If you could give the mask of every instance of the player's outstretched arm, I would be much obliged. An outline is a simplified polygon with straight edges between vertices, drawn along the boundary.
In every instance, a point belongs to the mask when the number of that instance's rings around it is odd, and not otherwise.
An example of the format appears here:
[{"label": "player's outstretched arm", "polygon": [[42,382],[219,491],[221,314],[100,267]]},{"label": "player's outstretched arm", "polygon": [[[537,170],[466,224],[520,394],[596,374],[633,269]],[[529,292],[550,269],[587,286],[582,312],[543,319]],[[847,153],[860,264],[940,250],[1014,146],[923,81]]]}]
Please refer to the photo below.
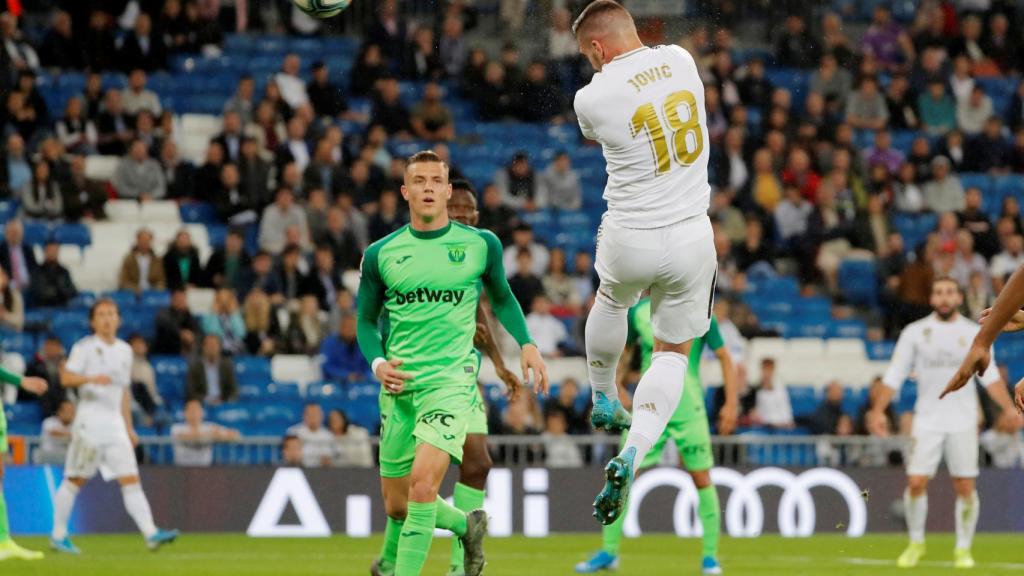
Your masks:
[{"label": "player's outstretched arm", "polygon": [[357,296],[357,341],[361,351],[371,366],[374,373],[386,391],[396,394],[403,390],[405,381],[411,379],[411,374],[397,370],[403,361],[396,359],[387,359],[378,323],[383,304],[385,288],[379,273],[376,248],[371,247],[365,252],[361,268],[361,280]]},{"label": "player's outstretched arm", "polygon": [[[1004,333],[1016,332],[1024,330],[1024,310],[1017,310],[1002,329]],[[983,325],[990,320],[992,312],[992,308],[986,308],[981,314],[978,321]]]},{"label": "player's outstretched arm", "polygon": [[486,268],[482,278],[495,315],[504,328],[512,335],[521,348],[521,365],[523,381],[533,383],[535,391],[546,393],[548,389],[548,380],[546,366],[528,331],[522,310],[513,294],[506,278],[502,258],[502,247],[497,237],[489,231],[483,230],[479,232],[487,244],[488,251]]},{"label": "player's outstretched arm", "polygon": [[498,376],[506,386],[507,394],[510,399],[515,399],[521,386],[521,382],[514,372],[508,369],[494,338],[489,316],[482,303],[478,303],[477,312],[477,328],[474,340],[475,345],[484,351],[494,366]]},{"label": "player's outstretched arm", "polygon": [[1,367],[0,368],[0,382],[16,386],[36,395],[41,395],[45,393],[48,387],[48,382],[44,379],[36,377],[24,377]]}]

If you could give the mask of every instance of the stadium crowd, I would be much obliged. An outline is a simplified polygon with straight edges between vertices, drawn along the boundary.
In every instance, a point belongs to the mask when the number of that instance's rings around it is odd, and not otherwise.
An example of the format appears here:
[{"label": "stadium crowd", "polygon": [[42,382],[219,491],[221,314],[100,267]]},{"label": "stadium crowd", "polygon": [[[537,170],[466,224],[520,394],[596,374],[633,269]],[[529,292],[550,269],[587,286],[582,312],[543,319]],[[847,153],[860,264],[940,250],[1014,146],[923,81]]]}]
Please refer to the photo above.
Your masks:
[{"label": "stadium crowd", "polygon": [[[572,95],[591,72],[578,56],[568,8],[552,9],[543,45],[535,51],[483,41],[474,9],[452,0],[436,21],[413,22],[391,1],[380,2],[347,80],[339,82],[329,59],[304,63],[297,54],[282,55],[279,71],[268,78],[241,77],[235,94],[223,104],[223,130],[209,142],[204,162],[195,166],[180,155],[181,130],[173,110],[147,82],[179,53],[214,52],[245,10],[218,19],[217,2],[137,2],[134,15],[84,2],[47,14],[44,27],[29,27],[9,9],[0,15],[3,153],[0,163],[0,198],[20,205],[20,219],[58,222],[101,221],[107,198],[209,202],[229,232],[205,262],[185,230],[163,247],[143,228],[118,264],[118,288],[131,291],[168,290],[171,303],[158,313],[154,338],[133,337],[136,409],[150,421],[167,428],[181,406],[165,406],[146,358],[150,353],[188,357],[183,420],[170,428],[180,462],[210,463],[210,443],[237,440],[237,432],[204,421],[204,407],[232,403],[239,395],[232,355],[320,354],[324,379],[342,386],[373,380],[355,341],[354,296],[346,275],[358,269],[364,247],[408,222],[400,190],[406,161],[397,151],[405,143],[422,143],[452,161],[448,144],[461,141],[452,99],[471,103],[477,120],[555,125],[574,122]],[[844,25],[842,12],[784,14],[772,51],[752,49],[729,28],[696,24],[680,42],[697,59],[704,76],[720,298],[736,305],[719,309],[723,329],[741,350],[743,339],[777,333],[742,303],[750,284],[795,275],[802,296],[829,296],[834,316],[866,319],[869,338],[881,340],[927,312],[930,280],[951,275],[965,289],[965,313],[975,318],[1024,260],[1024,98],[1021,14],[1008,2],[928,0],[898,20],[886,3],[877,4],[866,27]],[[481,227],[493,230],[505,245],[505,271],[540,349],[548,357],[580,355],[583,324],[596,287],[591,252],[535,236],[531,214],[579,211],[589,194],[568,150],[543,159],[524,150],[513,155],[478,192]],[[17,218],[7,223],[0,251],[0,325],[21,331],[25,308],[65,306],[78,292],[51,238],[38,262]],[[576,382],[566,381],[544,405],[525,393],[491,418],[495,433],[543,435],[537,451],[552,465],[576,466],[583,456],[563,435],[591,432]],[[283,458],[307,465],[370,465],[367,431],[312,403],[286,437]],[[895,413],[888,430],[873,430],[840,409],[831,386],[822,408],[804,423],[794,420],[785,390],[762,365],[761,382],[750,382],[743,406],[747,423],[780,428],[805,427],[820,433],[888,435],[901,428]],[[86,71],[85,89],[54,110],[37,88],[40,76],[71,70]],[[842,267],[849,261],[871,262],[874,299],[850,299],[842,281]],[[62,438],[73,409],[58,384],[45,400],[45,437]],[[46,338],[29,370],[54,382],[63,350],[59,338]],[[121,157],[108,183],[86,176],[86,157],[98,154]],[[185,295],[192,286],[216,290],[212,312],[193,315]],[[523,28],[526,2],[504,0],[499,14],[509,31]],[[907,238],[897,221],[934,222],[920,237]],[[401,92],[409,81],[422,85],[420,101],[408,107]],[[106,71],[125,73],[124,88],[108,86]],[[451,162],[452,178],[467,178],[458,161]],[[368,110],[350,105],[363,97],[373,102]],[[779,83],[780,71],[805,83]],[[288,25],[294,32],[307,23],[293,18]]]}]

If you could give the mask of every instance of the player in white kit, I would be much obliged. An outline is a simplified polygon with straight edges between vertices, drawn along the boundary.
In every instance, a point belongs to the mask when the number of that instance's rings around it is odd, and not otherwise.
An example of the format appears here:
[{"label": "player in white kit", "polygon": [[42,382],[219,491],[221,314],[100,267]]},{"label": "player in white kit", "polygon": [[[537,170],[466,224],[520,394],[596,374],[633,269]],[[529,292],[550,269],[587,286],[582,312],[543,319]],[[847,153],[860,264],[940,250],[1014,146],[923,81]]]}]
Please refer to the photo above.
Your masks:
[{"label": "player in white kit", "polygon": [[154,550],[177,539],[178,530],[159,530],[154,523],[148,501],[142,489],[134,449],[138,440],[132,424],[130,390],[131,346],[116,337],[120,321],[117,305],[110,299],[100,299],[90,309],[90,319],[93,335],[84,338],[74,345],[60,373],[62,386],[78,389],[80,400],[72,427],[72,436],[65,465],[64,478],[54,498],[54,512],[51,546],[55,551],[76,554],[81,553],[68,536],[68,524],[77,495],[83,486],[99,471],[106,482],[116,478],[120,485],[125,507],[144,537],[147,547]]},{"label": "player in white kit", "polygon": [[[910,543],[898,560],[898,567],[915,567],[925,552],[924,536],[927,513],[927,486],[944,457],[956,495],[956,547],[954,553],[955,567],[968,568],[975,566],[970,549],[981,506],[974,484],[979,472],[978,395],[973,386],[951,393],[940,401],[944,387],[956,371],[979,329],[979,325],[956,312],[964,301],[960,288],[953,279],[939,278],[932,284],[931,298],[932,314],[905,327],[900,335],[889,367],[883,379],[885,390],[868,417],[870,426],[882,425],[885,420],[885,409],[911,373],[916,376],[918,390],[913,419],[913,441],[907,464],[908,485],[904,498]],[[1018,428],[1019,423],[1005,383],[1001,379],[997,368],[993,365],[979,379],[1002,410],[1000,425]]]},{"label": "player in white kit", "polygon": [[[576,94],[575,109],[583,135],[602,144],[609,179],[604,194],[608,207],[599,230],[596,265],[601,284],[586,325],[586,347],[590,379],[594,394],[593,425],[612,431],[630,427],[623,451],[606,466],[606,485],[595,501],[595,518],[610,525],[622,512],[636,468],[661,435],[681,397],[691,341],[709,330],[717,263],[711,223],[707,215],[710,199],[708,176],[709,139],[706,126],[703,84],[693,57],[679,46],[646,47],[640,40],[631,15],[616,1],[597,0],[584,9],[573,26],[581,52],[597,71],[590,83]],[[651,294],[652,321],[655,340],[652,361],[634,393],[632,418],[620,405],[614,374],[627,337],[627,313],[647,288]]]}]

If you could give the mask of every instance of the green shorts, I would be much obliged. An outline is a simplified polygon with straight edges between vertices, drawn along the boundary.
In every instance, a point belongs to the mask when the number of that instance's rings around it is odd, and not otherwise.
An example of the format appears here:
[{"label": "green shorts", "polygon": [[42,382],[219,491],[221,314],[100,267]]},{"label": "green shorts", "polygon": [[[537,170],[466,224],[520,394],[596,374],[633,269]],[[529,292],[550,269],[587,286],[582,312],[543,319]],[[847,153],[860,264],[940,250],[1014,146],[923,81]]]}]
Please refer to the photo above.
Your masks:
[{"label": "green shorts", "polygon": [[701,418],[675,419],[670,420],[661,436],[648,453],[639,468],[647,468],[656,466],[661,462],[663,451],[667,442],[671,438],[679,452],[680,460],[687,471],[698,471],[709,470],[715,465],[711,447],[710,428],[706,416]]},{"label": "green shorts", "polygon": [[417,446],[421,443],[427,443],[449,454],[455,464],[460,464],[469,421],[479,394],[474,386],[456,386],[409,391],[396,395],[382,393],[380,397],[381,426],[380,437],[380,476],[387,478],[401,478],[411,473]]},{"label": "green shorts", "polygon": [[474,405],[468,418],[467,435],[488,435],[487,407],[483,400],[481,388],[477,385],[474,397]]},{"label": "green shorts", "polygon": [[0,459],[5,456],[9,449],[7,434],[7,425],[6,418],[2,404],[0,404]]}]

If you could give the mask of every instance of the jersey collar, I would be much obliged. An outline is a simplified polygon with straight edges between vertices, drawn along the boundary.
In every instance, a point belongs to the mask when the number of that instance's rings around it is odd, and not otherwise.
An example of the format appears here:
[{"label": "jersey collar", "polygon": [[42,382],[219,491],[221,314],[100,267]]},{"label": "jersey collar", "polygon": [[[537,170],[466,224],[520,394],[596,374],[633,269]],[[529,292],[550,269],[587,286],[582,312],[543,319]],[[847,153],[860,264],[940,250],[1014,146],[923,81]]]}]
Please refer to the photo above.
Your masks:
[{"label": "jersey collar", "polygon": [[452,227],[451,220],[444,228],[430,231],[419,231],[415,229],[410,225],[409,228],[410,233],[414,238],[427,240],[439,238],[447,233]]},{"label": "jersey collar", "polygon": [[645,45],[630,51],[621,54],[612,59],[606,66],[623,60],[642,51],[649,49],[650,48]]}]

